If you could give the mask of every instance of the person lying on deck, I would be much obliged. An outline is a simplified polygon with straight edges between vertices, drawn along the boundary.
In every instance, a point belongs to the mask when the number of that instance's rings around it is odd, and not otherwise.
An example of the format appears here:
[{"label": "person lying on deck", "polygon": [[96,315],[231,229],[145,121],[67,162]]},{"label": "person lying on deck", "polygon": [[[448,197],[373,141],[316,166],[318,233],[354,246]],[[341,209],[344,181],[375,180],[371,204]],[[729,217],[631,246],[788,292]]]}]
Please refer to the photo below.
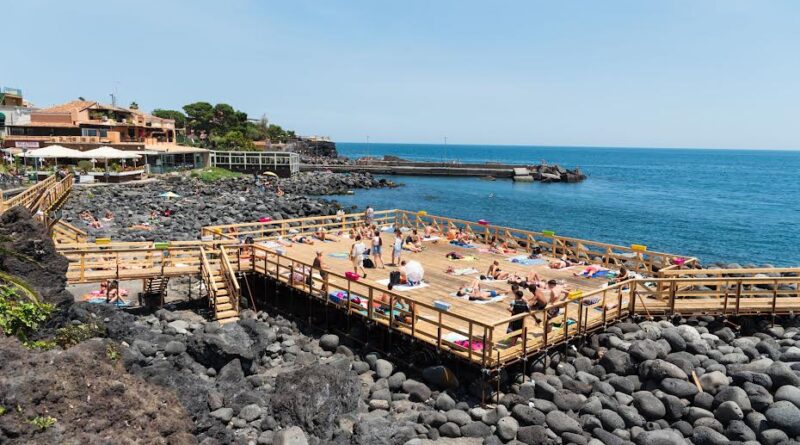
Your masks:
[{"label": "person lying on deck", "polygon": [[503,280],[509,278],[509,272],[503,271],[500,268],[499,262],[496,259],[489,267],[488,272],[487,270],[487,275],[495,280]]},{"label": "person lying on deck", "polygon": [[[380,296],[375,299],[373,306],[380,312],[384,314],[391,314],[394,320],[407,324],[412,324],[412,317],[415,309],[413,301],[397,296],[392,300],[391,296],[386,293],[382,292]],[[389,283],[388,290],[392,291],[393,285]],[[394,308],[390,308],[393,302]]]},{"label": "person lying on deck", "polygon": [[606,272],[610,269],[597,265],[589,265],[583,269],[580,273],[576,272],[572,274],[575,276],[583,276],[587,278],[594,278],[598,273],[602,272]]},{"label": "person lying on deck", "polygon": [[480,279],[475,278],[469,286],[462,287],[456,292],[456,296],[469,299],[471,301],[481,301],[490,300],[498,296],[497,290],[482,290]]},{"label": "person lying on deck", "polygon": [[323,242],[328,241],[338,242],[338,238],[337,238],[332,235],[331,236],[323,226],[322,228],[320,228],[315,232],[313,236]]},{"label": "person lying on deck", "polygon": [[586,263],[582,262],[574,262],[568,259],[565,254],[559,259],[555,259],[550,261],[549,266],[552,269],[562,269],[573,266],[578,265],[582,265]]},{"label": "person lying on deck", "polygon": [[619,283],[623,281],[625,281],[630,278],[630,275],[626,267],[622,266],[620,269],[619,273],[617,275],[613,280],[614,283]]},{"label": "person lying on deck", "polygon": [[299,234],[291,238],[291,240],[296,243],[307,244],[312,245],[314,244],[314,240],[310,237]]}]

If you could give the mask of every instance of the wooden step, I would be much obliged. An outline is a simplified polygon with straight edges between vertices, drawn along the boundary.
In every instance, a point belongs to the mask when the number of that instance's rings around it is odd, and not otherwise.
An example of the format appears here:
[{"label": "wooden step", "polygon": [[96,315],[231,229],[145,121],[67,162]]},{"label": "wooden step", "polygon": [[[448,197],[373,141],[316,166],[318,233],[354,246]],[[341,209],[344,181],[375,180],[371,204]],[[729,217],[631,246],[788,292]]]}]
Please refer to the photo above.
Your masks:
[{"label": "wooden step", "polygon": [[218,312],[223,312],[228,311],[233,309],[233,307],[229,302],[221,303],[217,302],[216,306],[215,304],[216,310]]},{"label": "wooden step", "polygon": [[215,298],[216,305],[217,304],[229,303],[230,301],[230,300],[229,296],[219,296]]},{"label": "wooden step", "polygon": [[226,318],[234,317],[238,316],[238,312],[234,310],[229,310],[225,311],[220,311],[215,314],[217,320],[218,320]]},{"label": "wooden step", "polygon": [[218,289],[215,296],[218,300],[219,297],[225,297],[229,296],[229,293],[227,289]]}]

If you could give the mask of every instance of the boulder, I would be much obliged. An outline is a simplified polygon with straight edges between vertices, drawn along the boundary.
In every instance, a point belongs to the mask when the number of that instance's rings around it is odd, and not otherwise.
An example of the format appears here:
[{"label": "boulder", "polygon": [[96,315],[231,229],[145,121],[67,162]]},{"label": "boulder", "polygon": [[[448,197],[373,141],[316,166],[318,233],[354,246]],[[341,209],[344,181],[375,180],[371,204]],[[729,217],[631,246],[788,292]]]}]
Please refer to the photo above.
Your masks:
[{"label": "boulder", "polygon": [[271,401],[272,414],[280,424],[287,426],[291,425],[300,426],[315,436],[326,440],[331,438],[337,417],[352,412],[357,408],[360,395],[360,382],[355,372],[348,372],[331,365],[315,364],[295,371],[282,373],[277,376]]},{"label": "boulder", "polygon": [[273,439],[273,445],[308,445],[308,440],[303,430],[295,425],[286,429],[281,430],[274,434]]}]

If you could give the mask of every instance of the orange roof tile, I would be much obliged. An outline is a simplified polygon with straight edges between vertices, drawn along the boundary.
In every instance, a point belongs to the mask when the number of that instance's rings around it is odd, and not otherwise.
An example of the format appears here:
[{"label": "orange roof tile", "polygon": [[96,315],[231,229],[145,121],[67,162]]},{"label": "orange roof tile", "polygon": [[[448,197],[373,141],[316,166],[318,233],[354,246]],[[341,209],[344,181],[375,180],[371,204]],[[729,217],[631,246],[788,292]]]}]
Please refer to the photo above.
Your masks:
[{"label": "orange roof tile", "polygon": [[74,110],[78,110],[79,111],[87,108],[97,103],[98,102],[88,101],[76,100],[62,104],[39,110],[40,112],[47,113],[70,112]]}]

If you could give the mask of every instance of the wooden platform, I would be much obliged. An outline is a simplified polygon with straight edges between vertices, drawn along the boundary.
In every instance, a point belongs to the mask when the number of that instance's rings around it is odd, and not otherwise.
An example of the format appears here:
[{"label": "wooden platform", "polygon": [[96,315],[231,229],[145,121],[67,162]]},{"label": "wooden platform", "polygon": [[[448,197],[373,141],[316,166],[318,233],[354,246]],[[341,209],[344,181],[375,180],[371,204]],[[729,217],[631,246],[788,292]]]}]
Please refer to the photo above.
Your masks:
[{"label": "wooden platform", "polygon": [[[724,316],[763,314],[789,314],[800,310],[800,268],[723,270],[706,270],[695,267],[695,259],[672,254],[647,251],[646,246],[632,245],[628,247],[559,236],[549,232],[532,232],[398,210],[376,212],[375,222],[380,226],[420,228],[430,224],[440,229],[456,228],[467,231],[480,240],[495,236],[520,244],[519,256],[535,248],[544,250],[543,264],[527,266],[507,261],[514,254],[494,255],[479,241],[470,250],[449,244],[445,239],[424,242],[425,250],[419,253],[403,251],[403,259],[418,261],[425,269],[424,287],[388,290],[384,281],[395,268],[369,269],[366,277],[353,282],[344,275],[353,268],[347,256],[353,242],[343,237],[334,243],[316,240],[313,245],[294,243],[287,248],[276,241],[300,233],[309,236],[324,226],[333,235],[359,225],[364,215],[330,216],[229,225],[203,228],[204,241],[165,243],[105,243],[61,244],[57,247],[70,259],[69,282],[78,282],[162,276],[193,275],[201,273],[202,251],[216,251],[230,259],[230,278],[237,272],[252,274],[290,286],[299,292],[280,293],[280,298],[311,297],[355,317],[360,317],[487,369],[495,369],[581,337],[630,315],[645,316],[706,314]],[[541,310],[512,316],[508,310],[513,299],[508,282],[482,282],[482,287],[508,294],[503,300],[482,304],[453,296],[456,290],[487,271],[492,261],[499,260],[501,270],[524,276],[532,269],[544,280],[555,279],[574,292],[569,298]],[[623,263],[638,276],[612,286],[604,280],[574,277],[583,266],[554,271],[547,266],[547,259],[564,256],[573,261],[587,261],[616,270]],[[390,262],[393,234],[382,231],[384,262]],[[316,251],[322,251],[325,274],[311,268]],[[475,268],[479,273],[460,276],[444,273],[451,266],[455,269]],[[445,257],[451,251],[476,258],[471,261],[452,261]],[[522,327],[510,333],[508,328],[517,319]],[[247,238],[254,238],[255,244],[242,243]],[[439,301],[450,306],[443,309]]]}]

